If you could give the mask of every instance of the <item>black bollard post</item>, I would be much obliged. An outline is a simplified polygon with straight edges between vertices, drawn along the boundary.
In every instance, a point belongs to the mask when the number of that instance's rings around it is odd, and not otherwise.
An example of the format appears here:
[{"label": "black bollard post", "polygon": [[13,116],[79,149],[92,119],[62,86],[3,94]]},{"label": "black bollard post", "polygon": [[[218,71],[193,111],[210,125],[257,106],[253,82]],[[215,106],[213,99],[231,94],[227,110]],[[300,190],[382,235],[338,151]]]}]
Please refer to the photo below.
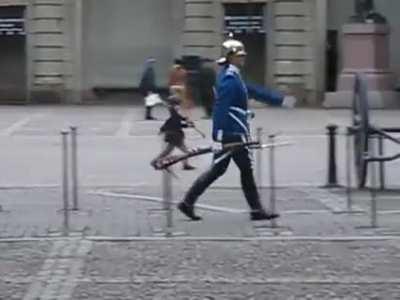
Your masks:
[{"label": "black bollard post", "polygon": [[[382,161],[380,162],[379,163],[380,184],[380,190],[385,190],[385,185],[386,187],[385,181],[386,183],[385,176],[385,163],[386,162]],[[384,138],[382,135],[378,135],[378,152],[380,157],[382,157],[384,154]]]},{"label": "black bollard post", "polygon": [[[269,209],[271,213],[276,213],[276,191],[275,170],[275,149],[274,145],[275,141],[275,136],[276,135],[273,134],[269,135],[269,142],[271,146],[269,156],[270,162],[269,160],[270,174],[270,204]],[[272,219],[271,222],[271,227],[276,229],[277,225],[276,219]]]},{"label": "black bollard post", "polygon": [[69,236],[69,190],[68,169],[69,163],[68,142],[68,138],[69,132],[65,130],[61,131],[62,141],[62,187],[63,209],[63,236]]},{"label": "black bollard post", "polygon": [[327,184],[324,186],[328,188],[338,187],[337,178],[336,156],[336,141],[337,129],[337,125],[333,124],[329,124],[326,128],[327,128],[328,140],[328,173],[327,178],[328,176]]},{"label": "black bollard post", "polygon": [[351,173],[351,162],[352,164],[351,157],[351,139],[353,135],[353,132],[351,127],[347,127],[346,136],[346,184],[347,204],[347,211],[350,212],[352,211],[353,202],[352,199],[352,192]]},{"label": "black bollard post", "polygon": [[79,210],[78,205],[78,172],[77,151],[77,128],[76,126],[72,126],[70,127],[71,131],[71,175],[72,191],[72,195],[73,205],[72,210],[76,211]]}]

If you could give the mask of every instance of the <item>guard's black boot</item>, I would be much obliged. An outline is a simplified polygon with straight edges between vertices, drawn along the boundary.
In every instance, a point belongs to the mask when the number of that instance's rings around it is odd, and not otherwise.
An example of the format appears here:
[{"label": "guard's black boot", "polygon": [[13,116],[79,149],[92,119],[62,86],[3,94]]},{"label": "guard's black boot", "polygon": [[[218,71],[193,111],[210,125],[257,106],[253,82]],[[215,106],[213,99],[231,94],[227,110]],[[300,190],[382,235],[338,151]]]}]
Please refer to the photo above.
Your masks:
[{"label": "guard's black boot", "polygon": [[280,216],[279,214],[270,212],[266,212],[265,210],[260,210],[256,211],[252,211],[250,214],[250,218],[252,221],[265,220],[271,220],[277,218],[281,217]]},{"label": "guard's black boot", "polygon": [[180,202],[177,207],[181,212],[189,218],[194,221],[198,221],[203,219],[199,216],[195,215],[193,206],[190,206],[183,202]]}]

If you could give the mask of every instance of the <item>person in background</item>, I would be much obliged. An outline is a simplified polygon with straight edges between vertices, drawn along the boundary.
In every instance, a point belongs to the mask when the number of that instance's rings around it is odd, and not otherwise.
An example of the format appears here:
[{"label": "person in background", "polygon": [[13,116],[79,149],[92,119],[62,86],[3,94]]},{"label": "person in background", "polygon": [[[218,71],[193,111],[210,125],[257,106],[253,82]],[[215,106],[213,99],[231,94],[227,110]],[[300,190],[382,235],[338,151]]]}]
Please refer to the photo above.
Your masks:
[{"label": "person in background", "polygon": [[210,119],[212,115],[212,109],[214,104],[215,98],[215,88],[217,71],[216,70],[217,66],[214,60],[208,59],[207,58],[202,60],[202,64],[199,70],[199,82],[198,80],[199,86],[200,102],[204,110],[205,114],[203,118],[206,119]]},{"label": "person in background", "polygon": [[156,120],[152,115],[152,108],[158,103],[154,103],[152,95],[156,93],[156,80],[155,76],[154,65],[156,61],[154,58],[150,57],[145,62],[144,69],[140,79],[139,88],[140,93],[144,96],[145,110],[145,120]]},{"label": "person in background", "polygon": [[184,66],[182,60],[177,58],[174,62],[169,74],[169,80],[168,82],[170,95],[177,96],[181,101],[181,107],[184,113],[188,116],[187,110],[189,106],[187,102],[187,71]]}]

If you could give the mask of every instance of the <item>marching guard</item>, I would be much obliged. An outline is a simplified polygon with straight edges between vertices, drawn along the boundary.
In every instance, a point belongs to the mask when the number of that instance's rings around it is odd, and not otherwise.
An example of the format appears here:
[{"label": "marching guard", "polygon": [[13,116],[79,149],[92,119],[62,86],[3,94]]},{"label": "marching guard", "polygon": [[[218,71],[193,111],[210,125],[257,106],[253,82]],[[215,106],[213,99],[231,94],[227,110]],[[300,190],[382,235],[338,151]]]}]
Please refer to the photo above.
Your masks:
[{"label": "marching guard", "polygon": [[[213,128],[212,132],[214,155],[212,164],[210,168],[197,178],[184,197],[184,198],[178,205],[178,209],[185,215],[192,220],[196,221],[202,219],[199,215],[195,214],[194,207],[197,200],[213,182],[225,173],[232,159],[238,167],[240,171],[241,186],[250,209],[250,220],[270,220],[279,217],[279,214],[267,211],[260,201],[260,197],[256,185],[253,172],[251,153],[249,147],[242,147],[233,151],[221,151],[225,145],[233,143],[248,142],[250,138],[250,134],[248,120],[248,90],[241,76],[240,69],[244,66],[246,54],[244,46],[240,41],[230,38],[222,44],[223,55],[218,62],[221,66],[221,69],[217,79],[216,94],[216,99],[213,111]],[[293,104],[293,98],[287,100],[291,103],[289,105]]]}]

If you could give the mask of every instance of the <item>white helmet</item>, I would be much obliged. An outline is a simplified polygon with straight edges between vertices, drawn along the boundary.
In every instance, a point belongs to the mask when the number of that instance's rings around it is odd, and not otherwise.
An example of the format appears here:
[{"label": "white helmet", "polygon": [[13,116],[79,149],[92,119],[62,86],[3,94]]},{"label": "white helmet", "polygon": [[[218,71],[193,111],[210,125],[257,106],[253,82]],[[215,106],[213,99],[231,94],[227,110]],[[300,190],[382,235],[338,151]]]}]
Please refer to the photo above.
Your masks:
[{"label": "white helmet", "polygon": [[217,61],[218,64],[223,64],[227,61],[227,57],[232,54],[236,55],[243,56],[247,55],[244,45],[241,41],[233,39],[233,35],[234,34],[230,33],[227,40],[225,40],[222,44],[221,56]]}]

